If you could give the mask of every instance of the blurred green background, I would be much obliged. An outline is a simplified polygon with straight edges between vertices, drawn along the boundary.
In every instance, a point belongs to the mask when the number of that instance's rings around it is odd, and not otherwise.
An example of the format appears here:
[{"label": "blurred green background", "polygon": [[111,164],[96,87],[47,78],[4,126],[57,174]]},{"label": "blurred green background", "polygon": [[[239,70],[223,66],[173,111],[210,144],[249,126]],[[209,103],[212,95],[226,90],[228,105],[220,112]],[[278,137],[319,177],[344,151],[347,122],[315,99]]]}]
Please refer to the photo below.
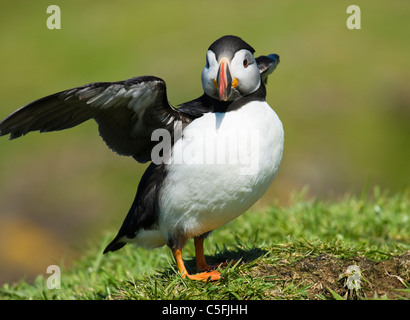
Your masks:
[{"label": "blurred green background", "polygon": [[[322,198],[337,199],[345,194],[356,194],[375,184],[394,192],[409,186],[410,126],[410,2],[406,1],[181,1],[40,1],[1,1],[0,8],[0,97],[0,119],[29,102],[53,93],[90,82],[123,80],[137,75],[155,75],[167,81],[169,99],[173,106],[202,95],[200,75],[205,62],[205,53],[209,45],[222,35],[233,34],[241,37],[256,49],[256,55],[278,53],[282,61],[268,82],[268,101],[282,120],[285,130],[285,149],[282,165],[277,178],[268,192],[256,207],[274,203],[285,206],[291,193],[307,186],[311,195]],[[111,152],[99,138],[96,123],[90,122],[66,131],[44,134],[33,133],[9,143],[6,137],[0,138],[0,283],[45,273],[48,265],[58,263],[63,259],[68,264],[87,246],[98,241],[109,230],[117,231],[131,204],[145,166]],[[361,30],[350,30],[346,28],[347,8],[351,3],[361,7]],[[60,5],[62,30],[48,30],[46,8],[52,4]]]}]

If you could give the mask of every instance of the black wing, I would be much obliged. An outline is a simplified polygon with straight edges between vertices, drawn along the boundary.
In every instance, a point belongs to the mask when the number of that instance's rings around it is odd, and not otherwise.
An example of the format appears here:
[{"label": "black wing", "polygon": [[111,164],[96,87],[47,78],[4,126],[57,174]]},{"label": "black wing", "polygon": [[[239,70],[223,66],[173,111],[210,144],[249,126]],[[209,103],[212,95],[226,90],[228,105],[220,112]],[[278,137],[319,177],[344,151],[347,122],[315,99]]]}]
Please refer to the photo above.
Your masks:
[{"label": "black wing", "polygon": [[271,54],[267,56],[261,56],[255,59],[259,68],[261,75],[262,82],[267,85],[267,81],[268,75],[272,73],[280,62],[279,55],[275,54]]},{"label": "black wing", "polygon": [[26,134],[31,131],[38,131],[43,132],[67,129],[75,126],[89,119],[93,119],[98,123],[100,135],[111,149],[122,155],[133,156],[137,161],[144,162],[151,160],[151,148],[158,142],[150,140],[153,130],[163,128],[173,132],[174,121],[190,122],[195,116],[179,111],[170,105],[167,99],[165,82],[159,78],[150,76],[132,78],[124,81],[92,83],[57,93],[35,101],[19,109],[0,122],[0,136],[10,134],[10,140]]}]

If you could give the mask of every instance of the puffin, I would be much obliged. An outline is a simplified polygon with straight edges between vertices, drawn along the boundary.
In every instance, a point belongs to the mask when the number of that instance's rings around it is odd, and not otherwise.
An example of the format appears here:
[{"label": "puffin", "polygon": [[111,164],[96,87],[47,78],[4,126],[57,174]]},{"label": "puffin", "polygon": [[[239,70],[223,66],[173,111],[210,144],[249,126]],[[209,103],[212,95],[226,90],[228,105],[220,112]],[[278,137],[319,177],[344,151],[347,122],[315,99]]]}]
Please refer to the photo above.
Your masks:
[{"label": "puffin", "polygon": [[[212,231],[236,218],[249,209],[265,192],[272,183],[281,163],[284,143],[284,131],[280,119],[266,101],[266,86],[268,77],[280,62],[277,54],[255,57],[253,47],[238,36],[226,35],[213,42],[206,51],[206,63],[201,75],[203,94],[198,98],[174,107],[168,101],[165,80],[154,76],[140,76],[122,81],[110,82],[95,82],[56,93],[39,99],[20,108],[0,122],[0,136],[9,135],[10,141],[33,131],[47,132],[71,128],[91,119],[96,121],[100,135],[110,149],[120,155],[129,156],[141,163],[150,162],[139,183],[135,198],[117,234],[104,250],[104,254],[117,250],[129,243],[150,249],[167,245],[171,249],[178,270],[183,278],[206,281],[214,281],[221,278],[221,272],[206,262],[204,251],[204,240]],[[197,273],[191,274],[186,269],[182,255],[183,248],[188,240],[194,238]]]}]

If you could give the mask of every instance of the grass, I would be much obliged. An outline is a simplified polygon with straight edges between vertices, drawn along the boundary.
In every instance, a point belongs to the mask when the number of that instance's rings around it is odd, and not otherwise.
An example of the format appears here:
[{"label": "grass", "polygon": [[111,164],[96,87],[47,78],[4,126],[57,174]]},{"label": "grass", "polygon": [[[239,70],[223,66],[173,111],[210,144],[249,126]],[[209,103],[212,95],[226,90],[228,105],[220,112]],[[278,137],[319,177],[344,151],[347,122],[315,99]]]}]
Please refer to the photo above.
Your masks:
[{"label": "grass", "polygon": [[[114,234],[105,235],[98,246],[90,245],[88,252],[71,267],[61,269],[61,289],[48,289],[46,283],[48,275],[39,275],[32,284],[22,280],[13,284],[5,284],[0,290],[0,298],[5,299],[206,299],[216,300],[304,299],[409,299],[410,263],[410,202],[409,191],[391,195],[376,188],[371,195],[356,197],[347,196],[336,202],[328,202],[307,198],[304,192],[295,195],[289,205],[281,208],[273,205],[263,210],[248,212],[230,224],[215,231],[206,243],[209,263],[226,260],[239,259],[239,261],[222,269],[223,279],[217,282],[199,282],[182,279],[175,269],[173,260],[167,248],[150,251],[130,246],[105,256],[100,253]],[[361,270],[360,278],[361,288],[347,289],[346,284],[348,276],[346,270],[349,265],[358,265]],[[189,271],[196,272],[191,242],[184,250],[184,258]]]}]

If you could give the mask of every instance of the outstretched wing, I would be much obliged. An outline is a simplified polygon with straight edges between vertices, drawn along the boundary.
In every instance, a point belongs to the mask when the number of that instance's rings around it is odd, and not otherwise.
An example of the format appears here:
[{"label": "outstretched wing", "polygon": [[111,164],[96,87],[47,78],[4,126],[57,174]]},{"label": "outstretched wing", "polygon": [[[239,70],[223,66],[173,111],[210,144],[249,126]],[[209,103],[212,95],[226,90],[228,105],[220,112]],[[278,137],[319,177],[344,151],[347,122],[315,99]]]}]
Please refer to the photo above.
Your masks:
[{"label": "outstretched wing", "polygon": [[259,68],[261,75],[262,82],[267,85],[267,81],[268,75],[272,73],[280,62],[279,55],[275,54],[271,54],[267,56],[261,56],[255,59]]},{"label": "outstretched wing", "polygon": [[132,78],[124,81],[92,83],[57,93],[35,101],[19,109],[0,122],[0,136],[10,134],[10,140],[34,131],[44,132],[67,129],[75,126],[89,119],[94,119],[98,124],[100,134],[108,146],[118,154],[132,156],[138,161],[145,162],[151,160],[151,150],[156,142],[151,141],[152,131],[158,128],[162,128],[173,131],[175,121],[189,122],[193,119],[191,115],[177,110],[168,103],[165,83],[162,79],[150,76]]}]

